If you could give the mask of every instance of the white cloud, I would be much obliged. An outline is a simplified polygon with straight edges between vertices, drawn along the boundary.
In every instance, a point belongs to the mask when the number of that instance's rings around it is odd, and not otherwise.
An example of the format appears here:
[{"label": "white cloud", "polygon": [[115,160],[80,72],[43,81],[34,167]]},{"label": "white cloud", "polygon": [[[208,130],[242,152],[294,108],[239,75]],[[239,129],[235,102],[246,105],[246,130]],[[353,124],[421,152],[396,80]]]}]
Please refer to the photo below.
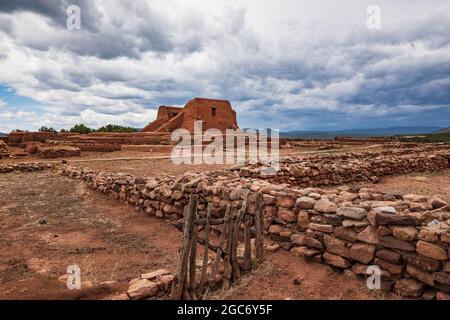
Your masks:
[{"label": "white cloud", "polygon": [[[35,129],[41,126],[67,127],[80,122],[98,126],[111,122],[142,127],[155,117],[155,108],[160,104],[181,105],[194,96],[206,96],[230,99],[235,107],[242,126],[268,125],[293,129],[309,129],[325,125],[326,113],[334,118],[330,125],[351,125],[351,114],[355,114],[378,126],[381,118],[400,111],[411,117],[417,115],[416,109],[432,113],[450,104],[450,38],[450,11],[445,0],[436,0],[432,5],[422,1],[377,1],[382,10],[382,29],[378,31],[368,30],[365,25],[367,15],[365,10],[371,2],[365,0],[338,2],[319,0],[313,2],[288,0],[276,2],[256,0],[223,2],[206,0],[188,2],[179,0],[159,1],[79,1],[85,18],[83,30],[68,31],[58,8],[48,8],[48,2],[37,1],[27,9],[20,0],[7,4],[0,3],[0,83],[14,88],[17,94],[29,97],[40,103],[39,110],[25,106],[9,106],[8,115],[20,116],[18,112],[33,112],[23,120],[23,129]],[[436,124],[443,123],[442,114],[434,120]],[[407,120],[422,121],[424,116]]]}]

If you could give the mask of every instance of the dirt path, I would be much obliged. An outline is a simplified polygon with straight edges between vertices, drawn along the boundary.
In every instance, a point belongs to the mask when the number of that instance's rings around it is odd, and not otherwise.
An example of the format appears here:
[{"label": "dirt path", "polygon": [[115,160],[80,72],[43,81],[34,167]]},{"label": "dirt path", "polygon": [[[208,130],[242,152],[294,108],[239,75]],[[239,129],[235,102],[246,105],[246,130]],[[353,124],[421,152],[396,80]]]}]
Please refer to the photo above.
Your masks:
[{"label": "dirt path", "polygon": [[430,196],[437,195],[446,201],[450,203],[450,169],[449,169],[438,172],[430,173],[419,173],[397,176],[389,176],[381,177],[381,181],[376,184],[365,184],[366,187],[373,188],[380,191],[387,192],[402,193],[406,194],[410,193]]},{"label": "dirt path", "polygon": [[[0,299],[95,299],[116,293],[123,293],[128,286],[128,280],[144,272],[160,268],[175,270],[178,248],[179,233],[171,224],[156,218],[148,217],[106,196],[88,190],[83,183],[48,172],[22,174],[0,174],[0,218],[2,222],[0,226]],[[96,283],[104,281],[118,281],[110,286],[95,286],[89,289],[75,290],[68,290],[65,284],[56,279],[67,272],[65,268],[76,263],[81,269],[81,280]]]},{"label": "dirt path", "polygon": [[351,300],[356,299],[360,300],[377,299],[391,299],[392,295],[386,295],[379,291],[369,291],[366,287],[366,281],[362,278],[358,278],[352,275],[348,275],[337,270],[320,263],[306,260],[300,257],[296,257],[289,253],[280,249],[279,251],[269,254],[266,261],[260,268],[256,270],[252,276],[242,280],[240,284],[227,293],[219,294],[212,298],[220,299],[257,300],[261,299],[292,300],[314,300],[318,299],[325,300]]}]

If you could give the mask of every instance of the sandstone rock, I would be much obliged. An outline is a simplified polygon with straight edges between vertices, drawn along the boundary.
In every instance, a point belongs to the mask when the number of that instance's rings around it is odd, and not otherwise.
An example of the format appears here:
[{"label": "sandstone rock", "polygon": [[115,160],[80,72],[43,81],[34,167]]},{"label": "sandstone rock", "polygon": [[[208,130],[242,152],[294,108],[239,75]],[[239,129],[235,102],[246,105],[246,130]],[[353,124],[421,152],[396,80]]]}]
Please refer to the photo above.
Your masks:
[{"label": "sandstone rock", "polygon": [[305,210],[300,210],[300,211],[297,217],[298,221],[297,223],[299,227],[300,227],[304,229],[308,228],[308,226],[310,222],[310,214]]},{"label": "sandstone rock", "polygon": [[422,298],[425,300],[435,300],[436,298],[436,290],[430,289],[427,290],[423,293]]},{"label": "sandstone rock", "polygon": [[356,242],[357,240],[357,233],[353,230],[349,228],[342,227],[338,227],[334,229],[334,233],[336,237],[344,240],[352,242]]},{"label": "sandstone rock", "polygon": [[409,209],[412,212],[420,212],[433,209],[432,208],[432,206],[430,204],[426,203],[419,203],[411,202],[413,203],[408,203]]},{"label": "sandstone rock", "polygon": [[166,275],[170,273],[168,270],[162,269],[161,269],[147,273],[145,273],[141,275],[141,278],[149,280],[154,280],[152,279],[158,278],[164,275]]},{"label": "sandstone rock", "polygon": [[382,249],[383,250],[378,250],[376,253],[376,257],[377,257],[390,263],[398,265],[402,263],[402,257],[400,254],[393,251]]},{"label": "sandstone rock", "polygon": [[444,262],[443,263],[442,269],[445,273],[446,272],[450,273],[450,261],[446,261]]},{"label": "sandstone rock", "polygon": [[369,244],[363,243],[355,243],[350,249],[350,257],[354,260],[367,264],[373,260],[375,251],[375,246]]},{"label": "sandstone rock", "polygon": [[326,252],[323,254],[323,258],[324,258],[326,263],[330,264],[336,267],[345,269],[351,266],[351,263],[346,259],[340,256]]},{"label": "sandstone rock", "polygon": [[434,272],[433,275],[432,274],[434,280],[439,286],[444,285],[444,286],[447,291],[450,287],[450,274],[445,272]]},{"label": "sandstone rock", "polygon": [[414,227],[397,227],[397,226],[393,228],[393,236],[401,240],[408,241],[416,240],[418,237],[418,232],[416,228]]},{"label": "sandstone rock", "polygon": [[343,257],[350,258],[350,249],[345,241],[337,239],[333,237],[328,235],[324,235],[324,241],[327,251],[338,255]]},{"label": "sandstone rock", "polygon": [[417,279],[422,282],[431,286],[434,286],[434,281],[432,275],[424,271],[419,270],[419,269],[414,267],[414,266],[408,264],[406,268],[407,273],[409,274],[413,277]]},{"label": "sandstone rock", "polygon": [[308,193],[307,196],[312,198],[316,200],[319,200],[321,198],[321,194],[316,192],[310,192],[312,193]]},{"label": "sandstone rock", "polygon": [[377,234],[380,238],[380,236],[387,236],[392,235],[392,231],[389,227],[385,226],[381,226],[380,227],[379,226],[377,230]]},{"label": "sandstone rock", "polygon": [[316,202],[314,206],[314,210],[324,213],[335,213],[337,209],[337,205],[325,198],[322,198]]},{"label": "sandstone rock", "polygon": [[427,201],[427,197],[425,196],[412,194],[408,194],[403,196],[403,200],[413,202],[425,202]]},{"label": "sandstone rock", "polygon": [[297,234],[292,234],[291,238],[291,242],[294,244],[300,245],[304,245],[305,237],[306,237],[305,235]]},{"label": "sandstone rock", "polygon": [[450,232],[444,232],[446,233],[442,233],[440,236],[440,240],[443,242],[450,243]]},{"label": "sandstone rock", "polygon": [[318,254],[320,254],[320,251],[316,249],[309,248],[305,246],[300,246],[302,247],[294,247],[289,251],[295,255],[305,257],[312,257]]},{"label": "sandstone rock", "polygon": [[313,237],[308,236],[304,238],[304,244],[309,247],[315,248],[321,250],[323,250],[323,246],[321,242]]},{"label": "sandstone rock", "polygon": [[436,295],[436,300],[448,300],[446,301],[450,300],[450,294],[444,293],[446,292],[438,291]]},{"label": "sandstone rock", "polygon": [[325,213],[321,216],[324,223],[327,224],[334,226],[341,226],[342,224],[342,218],[335,214],[329,214]]},{"label": "sandstone rock", "polygon": [[141,279],[131,284],[127,292],[128,296],[132,299],[142,299],[152,297],[158,294],[159,288],[157,283],[150,281],[146,279]]},{"label": "sandstone rock", "polygon": [[279,225],[274,224],[270,225],[270,226],[268,230],[268,232],[273,234],[277,234],[279,235],[282,230],[283,230],[281,226]]},{"label": "sandstone rock", "polygon": [[279,207],[278,209],[278,213],[277,214],[279,218],[285,221],[290,222],[297,222],[297,215],[291,210],[283,207]]},{"label": "sandstone rock", "polygon": [[429,199],[429,204],[435,209],[437,209],[443,207],[447,205],[447,202],[436,196],[434,196]]},{"label": "sandstone rock", "polygon": [[329,233],[333,232],[333,226],[329,225],[320,224],[310,223],[309,226],[309,228],[313,230],[322,232]]},{"label": "sandstone rock", "polygon": [[274,244],[270,245],[267,245],[265,248],[267,252],[275,252],[279,250],[281,246],[278,244]]},{"label": "sandstone rock", "polygon": [[337,215],[342,216],[355,220],[361,220],[365,218],[367,214],[366,210],[361,208],[353,207],[341,207],[336,210]]},{"label": "sandstone rock", "polygon": [[356,227],[356,228],[361,227],[367,226],[369,223],[367,221],[349,220],[344,220],[342,223],[343,226],[347,228]]},{"label": "sandstone rock", "polygon": [[420,240],[416,243],[416,248],[417,252],[427,257],[429,257],[438,260],[447,260],[448,258],[447,252],[442,248],[434,244]]},{"label": "sandstone rock", "polygon": [[429,258],[416,254],[405,254],[404,257],[407,263],[428,272],[433,272],[438,271],[441,267],[441,262],[433,259]]},{"label": "sandstone rock", "polygon": [[401,295],[406,297],[415,298],[419,297],[422,295],[423,291],[423,284],[415,280],[411,279],[400,279],[400,280],[396,282],[395,287],[396,291]]},{"label": "sandstone rock", "polygon": [[63,275],[59,277],[58,276],[58,281],[62,283],[67,284],[67,281],[69,277],[69,274],[65,274]]},{"label": "sandstone rock", "polygon": [[422,228],[419,233],[418,238],[421,240],[429,242],[436,242],[440,239],[439,238],[437,234],[436,231],[430,228]]},{"label": "sandstone rock", "polygon": [[390,206],[384,206],[380,207],[376,207],[373,209],[377,212],[379,212],[391,214],[396,214],[397,212],[395,208]]},{"label": "sandstone rock", "polygon": [[280,233],[279,235],[282,237],[286,238],[290,238],[293,233],[293,231],[288,229],[283,229]]},{"label": "sandstone rock", "polygon": [[313,209],[316,201],[315,199],[308,197],[301,197],[299,198],[298,198],[295,205],[297,208],[304,209]]},{"label": "sandstone rock", "polygon": [[354,200],[358,198],[358,194],[345,191],[344,191],[340,193],[340,197],[345,201],[348,201],[353,202]]},{"label": "sandstone rock", "polygon": [[370,226],[367,227],[367,228],[360,232],[357,236],[357,240],[371,244],[378,244],[379,242],[379,238],[377,232],[377,231],[374,227]]},{"label": "sandstone rock", "polygon": [[[263,194],[264,205],[265,204],[267,206],[275,205],[276,203],[276,198],[273,196],[267,194]],[[230,199],[232,200],[234,199],[231,199],[231,193],[230,195]],[[238,200],[240,198],[239,196]],[[236,198],[235,200],[237,200]]]},{"label": "sandstone rock", "polygon": [[375,227],[377,227],[378,226],[376,220],[376,212],[374,211],[370,211],[368,212],[366,217],[369,222],[369,224]]},{"label": "sandstone rock", "polygon": [[293,208],[296,202],[294,198],[287,196],[282,196],[277,199],[277,206],[287,208]]},{"label": "sandstone rock", "polygon": [[381,212],[377,212],[376,216],[376,220],[377,224],[382,225],[398,225],[415,226],[419,224],[418,220],[414,217],[410,216],[394,215],[387,213]]},{"label": "sandstone rock", "polygon": [[402,273],[403,269],[403,265],[396,265],[375,257],[374,264],[379,266],[379,267],[388,271],[392,274],[399,275]]},{"label": "sandstone rock", "polygon": [[398,249],[406,251],[415,251],[415,249],[413,245],[408,242],[389,236],[379,237],[379,245],[385,247],[389,248]]}]

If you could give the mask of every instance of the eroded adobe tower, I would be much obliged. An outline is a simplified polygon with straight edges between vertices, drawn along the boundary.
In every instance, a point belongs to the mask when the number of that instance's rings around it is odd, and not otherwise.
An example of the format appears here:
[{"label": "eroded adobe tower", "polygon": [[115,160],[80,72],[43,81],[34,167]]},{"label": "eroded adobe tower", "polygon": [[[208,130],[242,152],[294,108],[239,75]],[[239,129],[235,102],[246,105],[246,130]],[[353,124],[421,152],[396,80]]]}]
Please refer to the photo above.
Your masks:
[{"label": "eroded adobe tower", "polygon": [[156,120],[148,124],[141,132],[171,132],[179,128],[184,128],[192,132],[194,131],[194,121],[203,120],[202,126],[203,130],[214,128],[224,131],[227,129],[238,129],[235,111],[228,100],[224,100],[200,98],[194,98],[187,103],[183,108],[168,106],[160,106],[158,112]]}]

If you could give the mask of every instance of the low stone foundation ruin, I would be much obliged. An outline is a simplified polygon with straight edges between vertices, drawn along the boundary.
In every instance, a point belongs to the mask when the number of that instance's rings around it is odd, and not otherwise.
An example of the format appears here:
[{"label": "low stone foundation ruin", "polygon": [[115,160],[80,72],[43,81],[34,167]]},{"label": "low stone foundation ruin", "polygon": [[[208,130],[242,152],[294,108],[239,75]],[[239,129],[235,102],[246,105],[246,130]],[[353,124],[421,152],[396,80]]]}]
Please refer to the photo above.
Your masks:
[{"label": "low stone foundation ruin", "polygon": [[193,193],[199,195],[199,216],[205,215],[206,203],[212,203],[214,216],[222,216],[227,204],[241,202],[246,191],[251,190],[249,210],[254,210],[256,193],[263,193],[265,208],[265,224],[267,232],[278,245],[295,255],[310,258],[356,274],[366,276],[369,264],[381,267],[383,288],[389,290],[393,288],[403,296],[416,297],[436,291],[450,292],[450,205],[436,197],[382,193],[369,188],[348,187],[326,190],[315,188],[296,189],[256,179],[247,179],[239,177],[226,170],[205,174],[189,174],[179,177],[167,177],[163,179],[140,179],[131,175],[113,174],[68,166],[63,166],[63,174],[86,181],[92,189],[100,191],[150,214],[162,218],[169,218],[173,221],[180,219],[189,195]]},{"label": "low stone foundation ruin", "polygon": [[54,166],[53,164],[35,163],[23,163],[19,164],[16,164],[0,165],[0,173],[22,172],[29,172],[42,171],[46,169],[53,168]]},{"label": "low stone foundation ruin", "polygon": [[391,150],[380,152],[355,152],[339,154],[318,154],[280,159],[280,170],[272,175],[262,175],[260,165],[250,165],[239,169],[239,176],[266,180],[275,183],[286,183],[293,186],[304,187],[347,184],[358,182],[377,182],[379,177],[389,175],[406,174],[416,172],[429,172],[441,170],[449,167],[448,162],[450,155],[450,145],[443,145],[440,151],[430,147],[424,147],[412,149]]},{"label": "low stone foundation ruin", "polygon": [[71,157],[80,156],[81,152],[79,148],[67,146],[59,145],[55,146],[42,146],[38,147],[37,152],[38,156],[42,158],[52,158],[67,157]]}]

